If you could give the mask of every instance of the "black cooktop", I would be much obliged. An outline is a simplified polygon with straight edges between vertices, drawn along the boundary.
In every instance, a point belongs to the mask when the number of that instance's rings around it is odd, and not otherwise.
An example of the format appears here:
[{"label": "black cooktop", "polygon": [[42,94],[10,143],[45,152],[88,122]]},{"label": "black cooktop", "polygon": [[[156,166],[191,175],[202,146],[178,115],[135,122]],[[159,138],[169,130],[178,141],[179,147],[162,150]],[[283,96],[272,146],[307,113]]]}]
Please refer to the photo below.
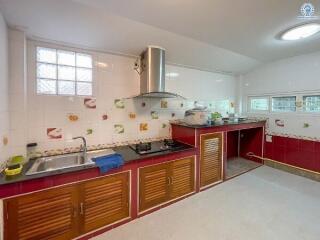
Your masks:
[{"label": "black cooktop", "polygon": [[174,140],[168,139],[166,139],[162,141],[141,143],[130,145],[128,146],[133,150],[137,153],[137,154],[142,155],[160,152],[183,149],[185,148],[185,144],[179,142]]}]

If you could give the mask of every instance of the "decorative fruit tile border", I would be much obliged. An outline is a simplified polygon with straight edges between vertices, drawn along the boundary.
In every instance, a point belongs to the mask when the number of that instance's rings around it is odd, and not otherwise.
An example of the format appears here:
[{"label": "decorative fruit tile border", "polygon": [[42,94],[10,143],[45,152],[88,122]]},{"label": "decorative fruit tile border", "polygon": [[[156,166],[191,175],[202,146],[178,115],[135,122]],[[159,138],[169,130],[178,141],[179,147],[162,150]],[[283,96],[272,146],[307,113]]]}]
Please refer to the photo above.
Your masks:
[{"label": "decorative fruit tile border", "polygon": [[[277,136],[291,138],[305,140],[320,142],[320,137],[312,137],[303,135],[291,134],[285,133],[281,133],[273,131],[270,130],[269,123],[269,118],[258,117],[250,118],[250,119],[259,120],[266,120],[266,126],[265,133],[266,135]],[[285,127],[284,122],[281,121],[279,127]],[[278,120],[277,118],[275,121]]]},{"label": "decorative fruit tile border", "polygon": [[277,136],[291,138],[304,140],[308,140],[313,141],[320,142],[320,138],[318,137],[314,137],[299,135],[290,134],[274,132],[272,131],[266,131],[266,135]]},{"label": "decorative fruit tile border", "polygon": [[[160,137],[152,138],[138,139],[130,141],[126,141],[109,143],[100,144],[94,145],[90,145],[87,147],[89,151],[99,150],[104,149],[112,148],[122,146],[144,142],[159,141],[170,138],[169,136],[165,137]],[[42,151],[35,151],[30,153],[30,158],[34,158],[50,156],[72,153],[77,153],[81,151],[80,147],[69,147],[71,148],[58,149],[54,149]]]}]

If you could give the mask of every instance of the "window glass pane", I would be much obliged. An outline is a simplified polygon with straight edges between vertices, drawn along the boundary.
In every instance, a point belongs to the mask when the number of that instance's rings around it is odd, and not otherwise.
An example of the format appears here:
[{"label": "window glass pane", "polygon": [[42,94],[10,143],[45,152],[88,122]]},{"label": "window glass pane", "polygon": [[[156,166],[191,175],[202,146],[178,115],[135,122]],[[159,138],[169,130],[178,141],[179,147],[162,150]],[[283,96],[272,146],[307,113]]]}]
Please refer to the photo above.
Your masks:
[{"label": "window glass pane", "polygon": [[38,79],[37,82],[37,93],[40,94],[56,94],[56,80],[40,79]]},{"label": "window glass pane", "polygon": [[55,49],[51,49],[47,48],[37,47],[37,61],[39,62],[54,63],[55,65],[56,61],[56,51]]},{"label": "window glass pane", "polygon": [[268,98],[250,98],[250,109],[253,111],[268,111],[269,107],[269,103]]},{"label": "window glass pane", "polygon": [[77,82],[77,95],[81,95],[88,96],[92,95],[92,84],[90,83],[81,82]]},{"label": "window glass pane", "polygon": [[58,66],[58,79],[61,80],[71,80],[75,81],[75,67],[63,66]]},{"label": "window glass pane", "polygon": [[77,81],[81,81],[90,82],[92,81],[92,69],[81,68],[77,68]]},{"label": "window glass pane", "polygon": [[222,114],[223,115],[227,115],[225,114],[230,113],[230,101],[228,100],[223,100],[215,102],[215,111],[216,111]]},{"label": "window glass pane", "polygon": [[60,50],[58,50],[58,64],[64,65],[75,66],[75,52],[66,51]]},{"label": "window glass pane", "polygon": [[49,94],[74,95],[91,96],[92,92],[93,70],[92,71],[93,63],[92,56],[88,54],[78,53],[70,51],[41,47],[36,47],[37,63],[37,90],[38,94]]},{"label": "window glass pane", "polygon": [[56,69],[56,65],[51,64],[39,63],[37,65],[37,77],[40,78],[44,78],[55,79],[57,78]]},{"label": "window glass pane", "polygon": [[309,112],[320,112],[320,96],[318,95],[316,96],[305,96],[303,97],[304,111]]},{"label": "window glass pane", "polygon": [[67,95],[75,95],[75,82],[71,81],[58,81],[58,94]]},{"label": "window glass pane", "polygon": [[295,112],[296,110],[296,98],[295,96],[291,96],[289,97],[273,97],[272,100],[272,111],[279,112]]},{"label": "window glass pane", "polygon": [[92,68],[92,57],[89,55],[78,53],[77,52],[76,59],[76,63],[77,67],[81,67]]}]

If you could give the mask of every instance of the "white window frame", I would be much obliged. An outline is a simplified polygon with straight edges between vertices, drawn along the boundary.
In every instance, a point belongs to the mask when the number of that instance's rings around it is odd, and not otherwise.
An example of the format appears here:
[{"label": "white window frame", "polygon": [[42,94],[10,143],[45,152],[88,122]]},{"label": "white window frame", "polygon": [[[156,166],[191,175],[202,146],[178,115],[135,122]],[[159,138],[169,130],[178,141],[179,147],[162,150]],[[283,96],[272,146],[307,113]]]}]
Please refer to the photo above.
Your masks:
[{"label": "white window frame", "polygon": [[[274,94],[269,94],[263,95],[265,94],[257,95],[247,95],[247,100],[246,104],[248,113],[257,114],[270,114],[275,115],[279,114],[284,115],[291,115],[296,114],[310,116],[310,115],[315,116],[320,116],[320,111],[316,112],[309,112],[305,111],[304,107],[303,98],[305,96],[320,96],[320,91],[305,91],[303,92],[282,93]],[[277,111],[272,111],[272,98],[274,97],[296,97],[296,111],[292,112],[293,111],[283,111],[285,112]],[[251,108],[251,104],[250,99],[253,98],[268,98],[269,100],[269,110],[267,111],[252,110]]]},{"label": "white window frame", "polygon": [[[54,44],[50,44],[34,42],[32,45],[33,45],[33,51],[35,55],[34,60],[35,82],[34,87],[35,85],[35,94],[41,96],[57,96],[64,97],[62,96],[69,97],[77,97],[81,98],[88,97],[94,97],[95,95],[95,73],[96,69],[95,68],[94,59],[95,57],[93,53],[83,50],[75,49],[71,47],[65,47]],[[56,89],[56,93],[54,94],[40,93],[38,91],[38,83],[37,68],[37,64],[43,62],[38,62],[37,55],[37,51],[38,47],[41,48],[45,48],[52,49],[58,51],[58,50],[77,53],[91,56],[92,62],[92,67],[87,69],[92,69],[92,81],[90,82],[84,82],[87,83],[91,83],[92,91],[91,90],[91,95],[78,95],[77,92],[76,85],[75,88],[75,94],[59,94],[58,92],[58,88]],[[52,64],[57,66],[57,72],[59,64],[57,62],[56,64]],[[59,80],[57,75],[56,81],[57,85]],[[75,77],[75,86],[77,82],[76,78]],[[75,66],[75,70],[76,72],[77,68],[76,64]],[[87,68],[85,67],[78,67],[79,68]],[[64,81],[66,80],[62,80],[60,81]],[[61,63],[60,66],[62,66]]]},{"label": "white window frame", "polygon": [[[260,95],[262,96],[248,96],[247,101],[247,106],[248,112],[253,113],[269,113],[270,111],[270,96],[266,96]],[[263,110],[253,109],[251,107],[251,100],[254,99],[266,99],[268,102],[268,108],[267,110]]]}]

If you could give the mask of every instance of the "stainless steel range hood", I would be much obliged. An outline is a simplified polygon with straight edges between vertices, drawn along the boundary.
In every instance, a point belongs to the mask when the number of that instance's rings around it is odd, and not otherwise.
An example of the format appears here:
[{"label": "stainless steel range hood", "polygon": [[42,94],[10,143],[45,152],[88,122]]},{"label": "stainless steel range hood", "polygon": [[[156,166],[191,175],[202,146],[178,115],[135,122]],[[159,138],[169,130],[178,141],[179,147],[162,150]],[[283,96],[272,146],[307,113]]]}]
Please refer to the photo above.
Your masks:
[{"label": "stainless steel range hood", "polygon": [[178,94],[167,92],[165,90],[165,49],[155,46],[149,46],[140,56],[140,67],[139,71],[140,77],[140,94],[133,98],[184,98]]}]

